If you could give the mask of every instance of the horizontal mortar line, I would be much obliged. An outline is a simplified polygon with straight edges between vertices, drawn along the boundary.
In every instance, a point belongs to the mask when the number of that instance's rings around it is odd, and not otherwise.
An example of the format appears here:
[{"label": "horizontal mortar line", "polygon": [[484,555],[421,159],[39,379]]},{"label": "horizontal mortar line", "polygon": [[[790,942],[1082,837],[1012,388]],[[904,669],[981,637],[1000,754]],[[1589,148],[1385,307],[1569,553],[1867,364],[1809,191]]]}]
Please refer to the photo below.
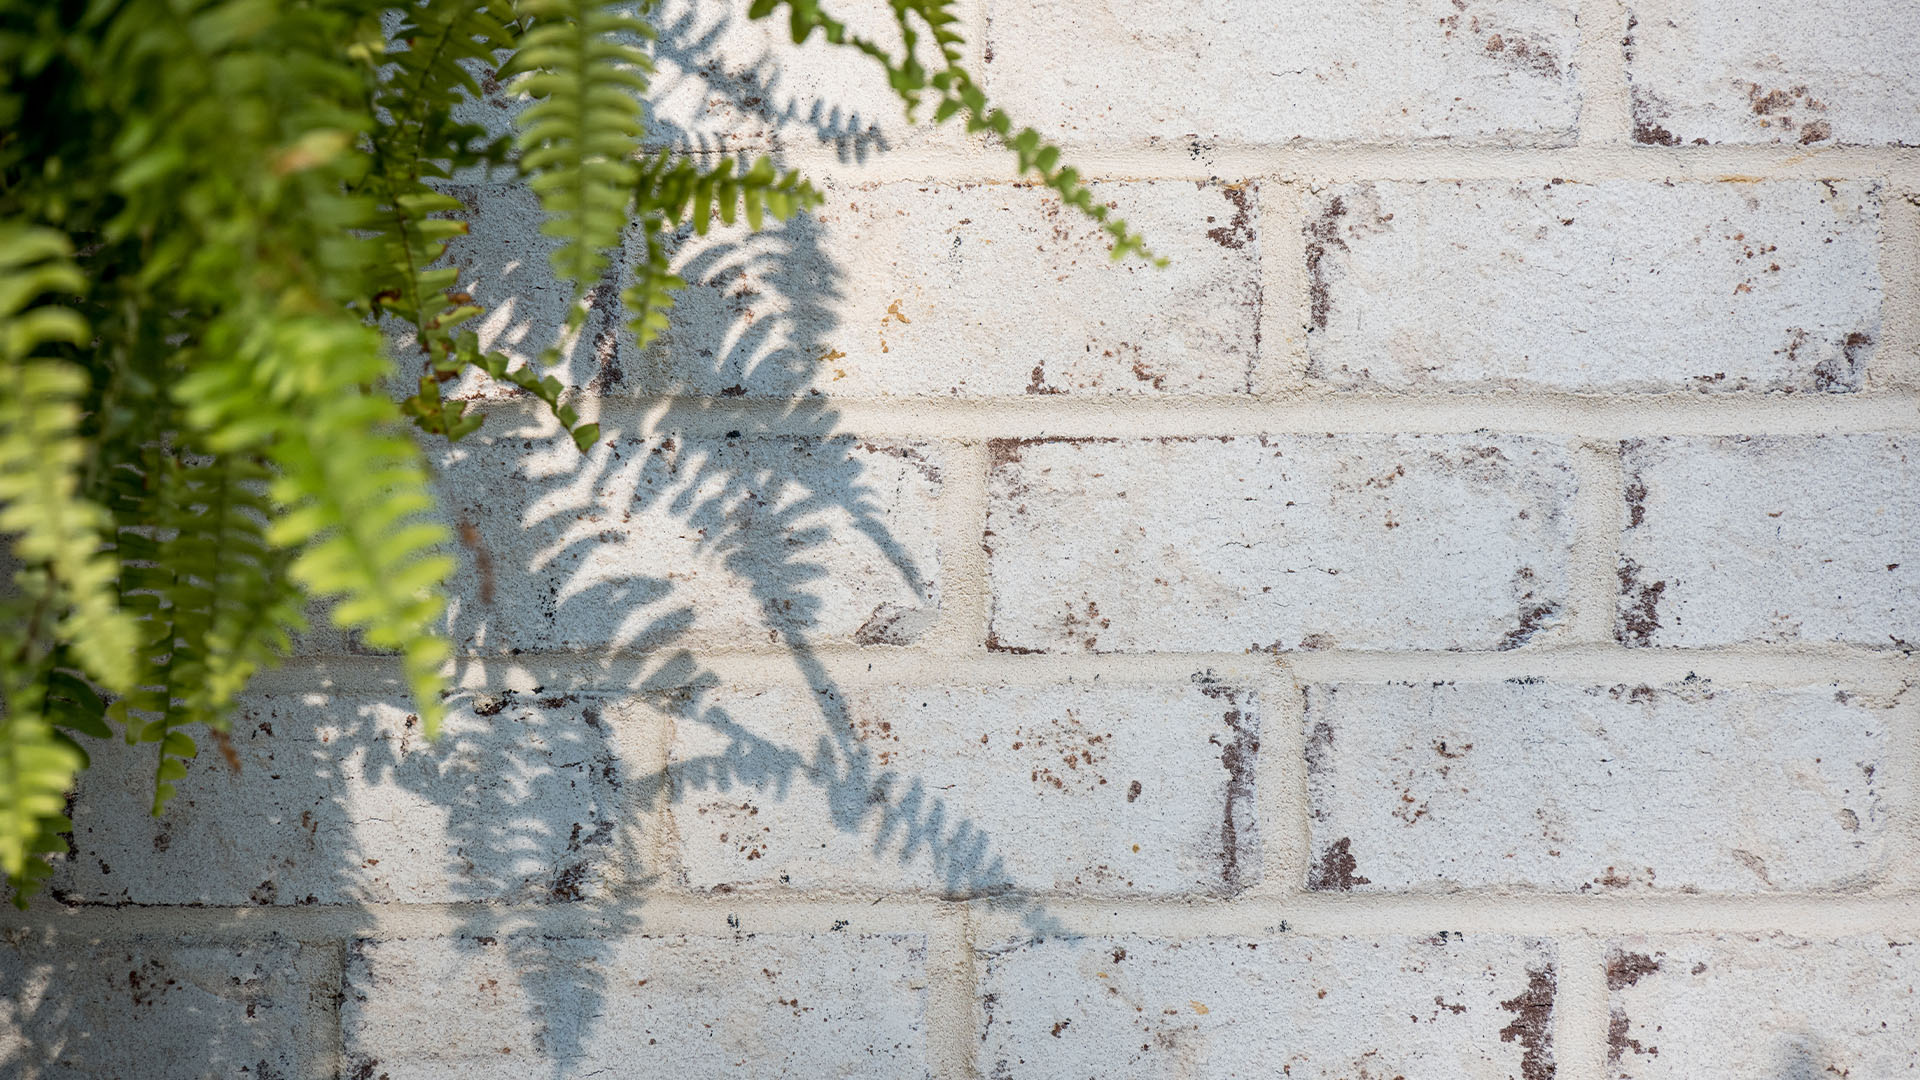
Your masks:
[{"label": "horizontal mortar line", "polygon": [[[600,423],[607,437],[672,436],[695,438],[840,436],[874,438],[974,440],[1004,438],[1153,438],[1248,433],[1283,434],[1538,434],[1605,439],[1640,437],[1904,432],[1920,430],[1920,392],[1889,390],[1849,395],[1784,395],[1728,400],[1693,394],[1624,395],[1606,398],[1576,395],[1464,394],[1426,397],[1324,393],[1191,399],[1021,397],[959,400],[932,398],[870,399],[819,398],[797,408],[794,401],[668,397],[580,398],[581,411]],[[516,437],[557,436],[550,418],[521,402],[475,403],[498,421],[493,435],[519,415],[526,424],[510,433]]]},{"label": "horizontal mortar line", "polygon": [[[1602,644],[1570,644],[1485,652],[1368,652],[1335,650],[1285,653],[1195,652],[1076,654],[945,653],[884,646],[833,645],[809,651],[835,680],[849,686],[999,681],[1032,682],[1067,679],[1125,682],[1182,680],[1210,669],[1225,678],[1247,679],[1273,670],[1299,681],[1547,678],[1601,683],[1677,681],[1691,675],[1741,685],[1882,684],[1892,687],[1920,676],[1920,658],[1906,652],[1830,645],[1734,646],[1693,650],[1636,648]],[[653,676],[665,655],[533,652],[516,656],[461,658],[448,677],[462,689],[632,690]],[[378,657],[308,657],[256,675],[254,686],[263,691],[287,693],[316,690],[393,690],[399,686],[397,660]],[[791,652],[692,651],[698,672],[727,684],[806,685]]]},{"label": "horizontal mortar line", "polygon": [[1104,898],[1019,895],[961,900],[906,895],[811,893],[778,896],[658,894],[566,904],[411,904],[394,902],[297,907],[204,907],[182,906],[53,908],[45,902],[0,916],[12,939],[43,933],[108,940],[156,934],[247,940],[275,934],[304,940],[526,933],[597,936],[632,933],[734,936],[786,933],[832,933],[839,922],[848,933],[897,933],[928,929],[957,904],[971,907],[981,943],[1025,939],[1042,919],[1070,935],[1141,935],[1179,939],[1232,936],[1425,935],[1444,930],[1468,934],[1521,934],[1782,932],[1807,938],[1908,928],[1920,935],[1920,894],[1869,896],[1838,894],[1625,896],[1449,894],[1306,894],[1234,898]]},{"label": "horizontal mortar line", "polygon": [[[1196,156],[1191,139],[1157,146],[1065,146],[1061,157],[1089,181],[1263,179],[1308,183],[1375,180],[1532,179],[1746,180],[1765,179],[1886,179],[1898,187],[1910,187],[1920,179],[1920,147],[1851,147],[1811,148],[1795,145],[1657,147],[1620,143],[1534,147],[1473,146],[1441,143],[1407,146],[1320,143],[1203,146]],[[814,177],[852,183],[925,182],[934,184],[1007,182],[1015,180],[1012,157],[992,148],[925,146],[874,154],[852,163],[800,143],[783,150],[784,163]]]}]

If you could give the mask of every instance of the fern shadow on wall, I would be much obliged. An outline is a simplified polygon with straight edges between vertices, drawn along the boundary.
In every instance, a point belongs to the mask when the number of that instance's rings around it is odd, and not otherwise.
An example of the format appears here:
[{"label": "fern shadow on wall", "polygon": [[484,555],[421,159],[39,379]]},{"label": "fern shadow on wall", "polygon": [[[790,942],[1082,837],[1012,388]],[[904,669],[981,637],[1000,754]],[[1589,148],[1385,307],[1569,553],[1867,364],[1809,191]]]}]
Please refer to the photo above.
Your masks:
[{"label": "fern shadow on wall", "polygon": [[[592,325],[567,360],[568,379],[601,395],[603,439],[586,460],[526,402],[498,400],[482,433],[443,452],[442,505],[465,539],[450,622],[465,685],[497,687],[518,654],[570,672],[568,683],[515,694],[487,688],[458,693],[441,740],[426,743],[398,685],[381,685],[388,664],[345,640],[315,639],[325,653],[262,681],[233,726],[234,768],[211,751],[194,762],[165,818],[146,817],[151,749],[103,744],[76,806],[75,854],[58,870],[52,896],[67,906],[208,905],[189,932],[36,953],[21,931],[24,962],[0,970],[0,986],[32,1040],[0,1051],[0,1074],[138,1075],[145,1063],[74,1034],[110,1025],[95,984],[127,984],[125,1007],[176,1012],[201,1067],[221,1075],[296,1075],[306,1063],[275,1055],[344,1052],[342,1076],[378,1076],[383,1046],[355,1034],[366,987],[400,948],[431,961],[432,940],[392,942],[374,905],[430,904],[448,920],[434,925],[482,973],[480,992],[523,1001],[555,1080],[627,1060],[627,1049],[595,1042],[611,978],[581,941],[645,931],[643,892],[661,874],[639,816],[709,798],[820,799],[834,831],[863,838],[874,860],[922,866],[938,894],[1015,906],[1038,936],[1059,931],[1039,902],[1012,889],[992,837],[966,814],[964,793],[944,797],[877,758],[818,649],[824,639],[906,643],[930,625],[939,605],[930,524],[891,513],[892,495],[938,490],[938,465],[913,445],[871,445],[838,430],[839,416],[814,388],[838,327],[833,304],[850,284],[820,249],[817,224],[804,215],[753,238],[702,245],[681,264],[691,286],[662,349],[637,356],[608,321]],[[659,53],[737,111],[859,159],[888,148],[880,129],[827,104],[777,101],[781,76],[769,58],[730,68],[712,54],[726,27],[681,19],[664,24]],[[732,709],[704,650],[737,648],[742,638],[793,663],[815,723],[812,740],[781,739]],[[267,939],[241,905],[315,908],[319,938],[349,940],[337,1019],[320,994],[291,1021],[283,1014],[300,978],[336,979],[330,945]],[[542,330],[542,257],[469,268],[519,304],[494,332],[534,342]],[[461,1000],[411,1002],[436,1020],[447,1055],[470,1049],[481,1072],[499,1066],[484,1013]],[[659,724],[663,715],[701,739],[664,769],[624,759],[622,725]],[[231,1008],[202,1008],[194,993],[283,1008],[265,1024],[223,1024]],[[718,138],[662,120],[655,133],[684,146],[722,146]],[[793,1047],[766,1047],[764,1061],[780,1062]]]}]

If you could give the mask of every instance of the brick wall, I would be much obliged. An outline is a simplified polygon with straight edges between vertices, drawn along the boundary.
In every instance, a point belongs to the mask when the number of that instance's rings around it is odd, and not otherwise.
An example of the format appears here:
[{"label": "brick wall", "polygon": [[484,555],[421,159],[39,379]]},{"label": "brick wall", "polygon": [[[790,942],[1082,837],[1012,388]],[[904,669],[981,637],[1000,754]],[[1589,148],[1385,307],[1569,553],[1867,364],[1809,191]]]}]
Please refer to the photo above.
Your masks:
[{"label": "brick wall", "polygon": [[[902,124],[883,84],[845,58],[791,47],[712,0],[667,13],[658,138],[715,152],[770,150],[811,171],[828,195],[820,212],[751,238],[722,231],[675,251],[690,288],[664,342],[638,351],[611,308],[617,268],[562,373],[606,436],[583,461],[527,401],[476,385],[488,427],[435,457],[458,549],[456,710],[440,742],[425,743],[384,658],[328,633],[258,685],[233,733],[239,771],[206,754],[165,819],[147,819],[147,756],[107,746],[86,779],[54,898],[0,923],[0,1071],[10,1076],[395,1080],[517,1076],[988,1078],[1886,1078],[1920,1071],[1920,719],[1908,694],[1920,621],[1920,12],[1897,0],[1192,0],[977,0],[964,4],[990,91],[1058,141],[1172,265],[1109,264],[1093,230],[962,135]],[[557,334],[563,310],[528,193],[497,176],[458,183],[477,225],[454,252],[494,345],[532,357]],[[500,125],[514,106],[495,96],[473,114]]]}]

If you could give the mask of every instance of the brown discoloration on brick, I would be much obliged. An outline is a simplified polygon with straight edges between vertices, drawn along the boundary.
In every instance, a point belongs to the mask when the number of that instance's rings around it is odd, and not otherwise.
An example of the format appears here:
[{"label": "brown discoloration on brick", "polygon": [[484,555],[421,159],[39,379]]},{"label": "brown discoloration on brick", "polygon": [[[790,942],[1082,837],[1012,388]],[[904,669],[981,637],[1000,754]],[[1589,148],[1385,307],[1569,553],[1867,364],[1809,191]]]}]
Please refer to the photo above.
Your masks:
[{"label": "brown discoloration on brick", "polygon": [[1356,875],[1357,861],[1351,852],[1351,838],[1341,837],[1330,845],[1322,854],[1320,860],[1309,868],[1307,886],[1310,891],[1350,891],[1357,885],[1371,884],[1370,879]]},{"label": "brown discoloration on brick", "polygon": [[1504,636],[1497,648],[1502,651],[1518,648],[1549,624],[1548,620],[1558,611],[1557,603],[1547,602],[1523,606],[1519,611],[1516,625]]},{"label": "brown discoloration on brick", "polygon": [[1606,963],[1606,977],[1609,990],[1619,990],[1634,985],[1643,977],[1661,970],[1661,963],[1648,955],[1616,949],[1609,954]]},{"label": "brown discoloration on brick", "polygon": [[1320,215],[1306,224],[1303,229],[1306,240],[1306,264],[1310,285],[1310,324],[1314,329],[1323,330],[1327,328],[1330,311],[1330,286],[1323,264],[1330,248],[1349,249],[1339,235],[1339,220],[1348,212],[1344,200],[1340,195],[1331,198]]},{"label": "brown discoloration on brick", "polygon": [[1658,1046],[1644,1047],[1638,1040],[1630,1038],[1631,1020],[1622,1009],[1616,1006],[1610,1010],[1608,1032],[1608,1064],[1618,1066],[1628,1050],[1647,1056],[1658,1056]]},{"label": "brown discoloration on brick", "polygon": [[[1637,527],[1643,524],[1645,516],[1645,503],[1648,493],[1648,489],[1642,477],[1636,472],[1627,477],[1624,489],[1624,496],[1629,516],[1629,528]],[[1640,444],[1636,440],[1622,443],[1622,452],[1630,452]]]},{"label": "brown discoloration on brick", "polygon": [[[1766,88],[1757,83],[1747,83],[1746,91],[1756,123],[1763,129],[1778,129],[1784,132],[1792,132],[1796,126],[1795,112],[1825,113],[1827,104],[1814,98],[1806,85],[1784,88]],[[1825,119],[1816,118],[1798,120],[1800,131],[1798,143],[1808,145],[1831,138],[1831,126]]]},{"label": "brown discoloration on brick", "polygon": [[1486,38],[1483,48],[1485,53],[1501,60],[1522,72],[1549,78],[1559,78],[1563,73],[1563,66],[1559,57],[1549,50],[1513,33],[1502,34],[1496,33]]},{"label": "brown discoloration on brick", "polygon": [[1670,110],[1651,93],[1637,87],[1631,91],[1632,138],[1635,142],[1645,145],[1672,146],[1680,145],[1682,139],[1660,125],[1659,121],[1669,118]]},{"label": "brown discoloration on brick", "polygon": [[1873,335],[1860,331],[1848,333],[1843,342],[1839,356],[1831,356],[1816,365],[1813,371],[1814,387],[1819,392],[1850,392],[1858,389],[1868,359],[1875,341]]},{"label": "brown discoloration on brick", "polygon": [[894,457],[914,466],[929,483],[939,484],[942,479],[942,472],[926,455],[915,447],[883,444],[870,441],[857,443],[858,449],[871,453],[882,454]]},{"label": "brown discoloration on brick", "polygon": [[1619,621],[1616,630],[1616,638],[1623,645],[1650,646],[1653,635],[1660,627],[1658,604],[1667,584],[1664,580],[1646,583],[1639,580],[1639,566],[1634,560],[1623,557],[1617,570],[1620,586]]},{"label": "brown discoloration on brick", "polygon": [[1241,835],[1248,830],[1240,820],[1244,814],[1250,823],[1254,805],[1253,785],[1257,755],[1260,747],[1256,722],[1240,708],[1239,691],[1233,688],[1202,683],[1201,693],[1227,704],[1222,720],[1233,733],[1230,741],[1221,745],[1221,764],[1228,774],[1221,832],[1221,878],[1228,891],[1237,891],[1242,887],[1241,846],[1249,839]]},{"label": "brown discoloration on brick", "polygon": [[1232,250],[1242,249],[1256,238],[1247,187],[1243,185],[1228,185],[1221,188],[1221,193],[1234,207],[1233,216],[1227,224],[1206,231],[1208,238],[1223,247]]},{"label": "brown discoloration on brick", "polygon": [[1528,987],[1520,995],[1501,1003],[1501,1008],[1515,1014],[1515,1019],[1500,1032],[1501,1042],[1519,1042],[1522,1048],[1521,1075],[1524,1080],[1552,1080],[1556,1071],[1552,1049],[1553,1011],[1556,988],[1555,972],[1551,967],[1528,970]]},{"label": "brown discoloration on brick", "polygon": [[888,603],[878,606],[853,635],[855,643],[865,645],[885,644],[890,645],[905,645],[917,640],[924,626],[924,619],[913,616],[924,616],[925,610]]},{"label": "brown discoloration on brick", "polygon": [[1065,393],[1062,389],[1045,385],[1044,361],[1036,364],[1031,373],[1030,381],[1025,389],[1025,393],[1033,395]]},{"label": "brown discoloration on brick", "polygon": [[990,629],[986,635],[985,646],[990,651],[1018,655],[1033,655],[1043,653],[1042,649],[1008,645],[1001,642],[996,631]]}]

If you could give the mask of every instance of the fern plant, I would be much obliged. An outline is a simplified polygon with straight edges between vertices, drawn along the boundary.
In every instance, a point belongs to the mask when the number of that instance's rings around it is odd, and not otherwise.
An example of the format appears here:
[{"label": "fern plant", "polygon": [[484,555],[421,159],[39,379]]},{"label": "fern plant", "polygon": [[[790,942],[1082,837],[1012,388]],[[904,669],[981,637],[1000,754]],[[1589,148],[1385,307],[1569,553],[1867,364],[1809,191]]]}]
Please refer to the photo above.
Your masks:
[{"label": "fern plant", "polygon": [[[0,865],[22,905],[64,847],[66,803],[90,739],[152,745],[156,815],[198,751],[195,730],[223,731],[235,699],[256,672],[285,656],[313,601],[329,599],[332,620],[397,655],[429,734],[441,713],[443,583],[451,567],[413,427],[458,440],[483,420],[440,390],[471,367],[538,397],[585,451],[599,436],[563,397],[553,349],[528,366],[483,349],[467,324],[481,314],[443,260],[448,241],[468,228],[441,182],[474,167],[518,169],[543,204],[556,274],[575,289],[569,328],[582,327],[586,297],[629,224],[643,240],[621,301],[642,344],[665,328],[677,288],[665,245],[672,231],[785,218],[820,201],[813,186],[773,163],[642,152],[651,61],[647,4],[575,0],[0,0],[0,524],[14,563],[0,623]],[[878,62],[911,118],[924,109],[1004,142],[1024,172],[1106,227],[1115,257],[1150,255],[1038,135],[992,107],[968,71],[952,0],[889,0],[902,49],[857,36],[814,0],[754,0],[751,19],[783,19],[796,44],[814,36]],[[489,67],[529,101],[511,141],[457,120]],[[396,404],[383,388],[399,354],[414,393]],[[390,346],[392,325],[408,327],[406,347]]]}]

